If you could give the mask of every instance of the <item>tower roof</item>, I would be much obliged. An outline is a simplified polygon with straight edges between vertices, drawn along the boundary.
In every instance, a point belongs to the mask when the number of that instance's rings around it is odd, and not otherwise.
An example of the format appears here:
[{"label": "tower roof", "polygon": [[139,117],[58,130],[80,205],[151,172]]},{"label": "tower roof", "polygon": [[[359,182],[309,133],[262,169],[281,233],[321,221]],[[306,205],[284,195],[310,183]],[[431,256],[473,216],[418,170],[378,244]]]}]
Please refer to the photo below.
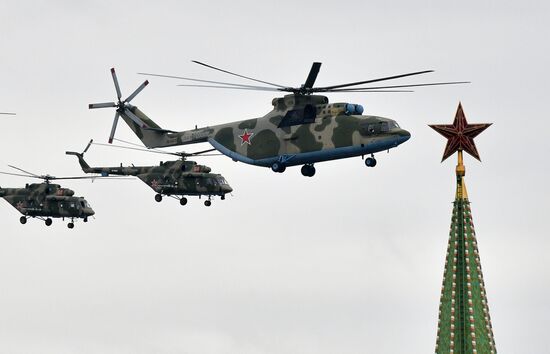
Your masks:
[{"label": "tower roof", "polygon": [[473,138],[491,124],[469,125],[466,120],[460,103],[453,125],[436,125],[430,126],[448,139],[443,160],[458,151],[458,163],[456,169],[456,178],[457,184],[450,229],[440,301],[438,326],[435,353],[453,353],[457,354],[476,353],[482,354],[496,353],[496,349],[488,306],[485,284],[483,278],[480,257],[470,204],[465,185],[465,168],[463,164],[463,149],[479,159]]}]

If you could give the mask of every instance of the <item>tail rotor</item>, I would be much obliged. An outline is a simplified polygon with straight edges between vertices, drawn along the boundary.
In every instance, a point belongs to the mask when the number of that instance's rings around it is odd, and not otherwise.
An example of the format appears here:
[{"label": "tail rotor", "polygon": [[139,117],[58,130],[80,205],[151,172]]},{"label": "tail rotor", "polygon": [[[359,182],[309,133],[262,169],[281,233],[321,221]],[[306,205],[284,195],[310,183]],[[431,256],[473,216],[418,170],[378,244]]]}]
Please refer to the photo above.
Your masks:
[{"label": "tail rotor", "polygon": [[89,109],[106,108],[117,108],[108,142],[112,145],[118,121],[121,115],[130,119],[142,128],[148,128],[148,126],[138,117],[132,112],[133,105],[128,104],[149,84],[148,79],[144,82],[131,94],[127,98],[123,100],[117,76],[114,68],[111,68],[111,73],[116,91],[118,102],[109,102],[89,104]]}]

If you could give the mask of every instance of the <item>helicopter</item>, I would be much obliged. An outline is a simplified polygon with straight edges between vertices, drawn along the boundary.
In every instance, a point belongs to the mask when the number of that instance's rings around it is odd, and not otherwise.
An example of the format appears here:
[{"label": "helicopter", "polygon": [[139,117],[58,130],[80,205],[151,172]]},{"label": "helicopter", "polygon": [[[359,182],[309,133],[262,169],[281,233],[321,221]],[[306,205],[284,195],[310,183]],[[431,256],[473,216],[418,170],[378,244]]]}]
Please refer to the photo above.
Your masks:
[{"label": "helicopter", "polygon": [[434,72],[429,70],[415,72],[344,84],[321,87],[313,87],[322,63],[314,62],[304,83],[298,87],[286,86],[241,75],[200,62],[192,62],[214,70],[263,84],[262,86],[231,83],[157,74],[139,73],[145,75],[186,80],[201,83],[177,85],[183,86],[285,92],[290,93],[272,100],[273,109],[262,117],[242,120],[230,123],[177,132],[162,128],[135,106],[129,103],[149,84],[147,80],[123,101],[115,69],[110,69],[117,95],[117,102],[110,102],[90,104],[89,109],[113,107],[116,111],[108,143],[113,141],[119,117],[124,120],[147,148],[163,147],[208,142],[218,151],[236,161],[258,166],[269,167],[275,172],[282,173],[290,166],[301,165],[301,174],[311,178],[316,172],[314,164],[319,162],[352,157],[370,155],[365,161],[366,167],[374,167],[378,163],[373,154],[391,149],[409,140],[411,134],[400,127],[395,120],[371,115],[363,115],[364,109],[360,104],[346,103],[329,103],[328,97],[314,93],[401,92],[411,92],[402,88],[459,84],[468,82],[446,82],[365,87],[361,85]]},{"label": "helicopter", "polygon": [[37,218],[44,221],[46,226],[52,225],[52,218],[68,218],[70,221],[67,225],[69,229],[74,228],[74,223],[75,219],[82,219],[86,223],[89,217],[95,215],[94,211],[84,197],[78,197],[74,196],[75,192],[68,188],[64,188],[57,184],[49,183],[53,180],[76,179],[89,179],[89,177],[56,177],[48,175],[44,175],[40,176],[26,171],[14,166],[8,165],[10,167],[25,173],[25,174],[1,172],[1,174],[43,179],[45,182],[39,183],[26,184],[24,188],[0,188],[0,196],[4,199],[21,213],[20,224],[26,224],[29,218]]},{"label": "helicopter", "polygon": [[[157,166],[135,166],[123,167],[121,163],[120,167],[92,167],[84,160],[84,156],[93,142],[93,138],[81,153],[67,151],[66,154],[76,156],[84,173],[94,173],[103,176],[115,175],[126,176],[136,176],[156,192],[154,201],[161,202],[164,196],[169,196],[178,199],[181,205],[186,205],[188,201],[185,196],[207,196],[204,206],[211,206],[212,196],[219,196],[224,201],[226,194],[233,192],[223,175],[211,173],[211,168],[207,166],[198,164],[194,161],[187,161],[186,157],[212,152],[214,149],[193,153],[176,153],[154,150],[146,150],[146,151],[179,156],[179,160],[162,162]],[[106,145],[104,144],[93,143],[97,145]],[[124,148],[128,147],[114,145]],[[135,150],[141,149],[131,148]]]}]

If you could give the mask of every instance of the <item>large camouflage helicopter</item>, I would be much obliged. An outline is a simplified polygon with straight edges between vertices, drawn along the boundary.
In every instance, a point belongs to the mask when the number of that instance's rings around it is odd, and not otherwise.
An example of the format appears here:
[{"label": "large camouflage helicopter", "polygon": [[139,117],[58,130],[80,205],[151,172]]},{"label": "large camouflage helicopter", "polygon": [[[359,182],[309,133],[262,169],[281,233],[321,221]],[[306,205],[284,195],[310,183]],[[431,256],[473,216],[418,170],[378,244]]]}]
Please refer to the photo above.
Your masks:
[{"label": "large camouflage helicopter", "polygon": [[[231,193],[232,189],[222,175],[211,173],[211,168],[207,166],[198,164],[194,161],[187,161],[186,157],[203,154],[215,150],[211,149],[195,153],[176,153],[154,150],[147,151],[179,156],[181,160],[160,162],[159,166],[134,166],[124,167],[121,165],[117,167],[90,167],[88,163],[84,160],[84,156],[93,142],[91,139],[82,153],[67,151],[66,154],[76,156],[83,171],[86,173],[98,174],[102,176],[116,175],[125,176],[135,176],[145,183],[156,192],[155,199],[158,203],[162,201],[163,195],[178,198],[181,205],[186,205],[188,201],[185,196],[206,196],[207,198],[203,204],[210,207],[212,196],[220,196],[223,201],[226,194]],[[105,145],[101,144],[94,143],[98,145]]]},{"label": "large camouflage helicopter", "polygon": [[396,147],[410,139],[410,133],[400,127],[395,120],[371,115],[364,115],[362,105],[347,103],[330,103],[327,97],[313,93],[356,92],[408,92],[402,88],[456,84],[465,82],[449,82],[365,87],[361,85],[433,72],[428,70],[344,84],[313,88],[322,63],[313,63],[305,82],[299,87],[285,86],[245,76],[195,61],[193,62],[221,72],[263,84],[262,86],[247,85],[174,76],[140,73],[146,75],[181,79],[201,83],[181,85],[186,86],[286,92],[291,93],[272,100],[273,110],[262,117],[178,132],[162,128],[130,102],[149,82],[145,82],[123,101],[115,69],[110,69],[119,101],[90,104],[89,109],[109,107],[117,108],[109,140],[112,144],[119,116],[123,118],[147,148],[172,146],[207,142],[220,152],[236,161],[259,166],[270,167],[273,171],[281,173],[289,166],[302,165],[302,175],[312,177],[315,173],[314,163],[357,156],[371,155],[365,161],[366,166],[373,168],[376,164],[375,153]]},{"label": "large camouflage helicopter", "polygon": [[94,211],[84,197],[74,197],[74,191],[68,188],[64,188],[57,184],[49,183],[53,180],[76,179],[88,179],[91,177],[56,177],[48,175],[40,176],[11,165],[9,166],[26,174],[2,172],[2,174],[26,177],[32,178],[43,179],[44,183],[38,183],[26,184],[24,188],[0,188],[0,197],[2,197],[22,214],[20,220],[21,224],[26,224],[28,218],[37,218],[44,221],[47,227],[52,224],[52,218],[67,218],[71,221],[67,225],[70,229],[74,228],[74,223],[75,219],[82,219],[86,223],[89,217],[95,215]]}]

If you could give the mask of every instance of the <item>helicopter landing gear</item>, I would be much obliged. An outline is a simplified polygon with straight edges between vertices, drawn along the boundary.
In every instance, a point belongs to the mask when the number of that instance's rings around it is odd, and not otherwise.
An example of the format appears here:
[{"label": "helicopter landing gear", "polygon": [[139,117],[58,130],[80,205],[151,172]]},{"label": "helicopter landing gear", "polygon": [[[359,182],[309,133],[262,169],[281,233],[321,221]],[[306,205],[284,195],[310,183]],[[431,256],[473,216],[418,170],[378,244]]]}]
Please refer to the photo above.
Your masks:
[{"label": "helicopter landing gear", "polygon": [[204,203],[204,205],[208,207],[211,206],[211,200],[206,200]]},{"label": "helicopter landing gear", "polygon": [[301,172],[303,176],[312,177],[314,176],[316,171],[314,165],[312,164],[306,164],[302,166],[301,171]]},{"label": "helicopter landing gear", "polygon": [[21,216],[20,219],[20,223],[22,224],[26,224],[27,220],[26,216]]},{"label": "helicopter landing gear", "polygon": [[221,195],[221,199],[220,197],[221,200],[225,200],[225,195]]},{"label": "helicopter landing gear", "polygon": [[47,218],[45,221],[45,225],[48,226],[52,225],[52,221],[53,222],[51,218]]},{"label": "helicopter landing gear", "polygon": [[186,205],[188,201],[187,198],[183,197],[182,197],[179,202],[181,203],[179,204],[183,206]]},{"label": "helicopter landing gear", "polygon": [[88,218],[86,217],[84,217],[83,220],[83,222],[86,222],[84,223],[88,222]]},{"label": "helicopter landing gear", "polygon": [[74,223],[73,222],[69,222],[67,225],[69,229],[73,229],[74,227]]},{"label": "helicopter landing gear", "polygon": [[162,195],[160,194],[156,194],[155,197],[154,196],[156,202],[161,202],[162,200]]},{"label": "helicopter landing gear", "polygon": [[286,166],[281,162],[277,161],[273,163],[271,167],[272,171],[279,173],[283,173],[286,169]]},{"label": "helicopter landing gear", "polygon": [[365,161],[365,165],[368,167],[375,167],[377,163],[377,162],[373,155],[372,156],[367,158]]}]

